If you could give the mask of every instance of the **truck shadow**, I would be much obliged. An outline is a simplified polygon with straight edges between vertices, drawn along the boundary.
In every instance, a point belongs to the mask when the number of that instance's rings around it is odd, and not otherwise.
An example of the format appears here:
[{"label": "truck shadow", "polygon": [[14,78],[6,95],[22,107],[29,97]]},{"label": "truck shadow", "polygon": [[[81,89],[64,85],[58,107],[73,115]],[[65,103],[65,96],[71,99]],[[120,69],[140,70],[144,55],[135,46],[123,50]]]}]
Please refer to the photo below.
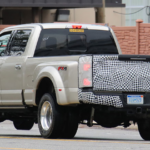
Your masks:
[{"label": "truck shadow", "polygon": [[[123,139],[118,138],[112,139],[114,138],[95,138],[91,137],[93,138],[89,137],[88,138],[86,137],[75,137],[72,139],[64,139],[60,138],[56,139],[48,139],[44,138],[39,135],[19,135],[15,134],[11,135],[1,134],[0,137],[0,139],[6,139],[4,138],[9,139],[26,139],[41,140],[53,140],[60,141],[58,140],[63,141],[74,141],[87,142],[89,141],[90,142],[94,141],[99,142],[109,142],[107,141],[111,142],[111,141],[115,143],[116,141],[116,143],[119,142],[137,142],[141,141],[141,142],[145,140],[141,139],[131,139],[127,138],[129,139],[121,138]],[[147,142],[149,142],[148,140]]]},{"label": "truck shadow", "polygon": [[80,137],[76,137],[73,139],[78,140],[86,140],[91,141],[89,140],[94,141],[117,141],[115,142],[120,141],[127,141],[131,142],[135,141],[133,142],[140,141],[145,141],[142,139],[128,139],[130,138],[126,139],[124,138],[122,139],[118,138],[112,139],[114,138],[92,138],[94,137],[90,138]]}]

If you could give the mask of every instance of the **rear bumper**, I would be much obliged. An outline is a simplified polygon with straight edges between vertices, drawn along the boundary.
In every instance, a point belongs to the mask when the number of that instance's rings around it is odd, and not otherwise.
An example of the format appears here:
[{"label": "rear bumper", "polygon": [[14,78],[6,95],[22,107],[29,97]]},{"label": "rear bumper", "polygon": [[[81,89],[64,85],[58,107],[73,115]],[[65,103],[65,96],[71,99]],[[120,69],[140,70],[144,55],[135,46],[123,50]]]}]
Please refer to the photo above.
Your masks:
[{"label": "rear bumper", "polygon": [[[78,94],[78,96],[80,103],[91,104],[103,105],[108,106],[112,106],[118,108],[134,108],[138,107],[145,108],[150,108],[150,93],[128,93],[130,92],[126,93],[117,93],[95,92],[91,90],[85,90],[79,89]],[[127,95],[143,95],[144,97],[144,104],[127,104]]]}]

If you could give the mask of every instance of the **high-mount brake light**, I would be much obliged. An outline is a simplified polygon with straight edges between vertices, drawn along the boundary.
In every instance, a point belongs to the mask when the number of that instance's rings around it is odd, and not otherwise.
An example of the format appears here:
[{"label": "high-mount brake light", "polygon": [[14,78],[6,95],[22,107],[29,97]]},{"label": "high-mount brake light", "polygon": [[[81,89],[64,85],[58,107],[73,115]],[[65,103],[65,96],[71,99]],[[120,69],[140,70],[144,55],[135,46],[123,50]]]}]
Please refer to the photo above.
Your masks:
[{"label": "high-mount brake light", "polygon": [[82,25],[72,25],[72,28],[75,29],[81,29],[82,27]]},{"label": "high-mount brake light", "polygon": [[81,56],[79,59],[79,88],[90,87],[92,87],[92,56]]}]

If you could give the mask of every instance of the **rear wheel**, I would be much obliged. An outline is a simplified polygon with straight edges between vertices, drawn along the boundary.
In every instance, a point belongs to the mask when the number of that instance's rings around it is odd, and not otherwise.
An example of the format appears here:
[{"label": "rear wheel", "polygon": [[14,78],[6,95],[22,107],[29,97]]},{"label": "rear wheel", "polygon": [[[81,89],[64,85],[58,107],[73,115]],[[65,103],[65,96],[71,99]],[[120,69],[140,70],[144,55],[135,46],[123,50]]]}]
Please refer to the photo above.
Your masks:
[{"label": "rear wheel", "polygon": [[150,119],[148,120],[142,120],[138,121],[138,129],[141,136],[144,140],[150,140]]},{"label": "rear wheel", "polygon": [[74,137],[78,129],[78,116],[76,112],[74,111],[71,111],[67,112],[66,120],[64,126],[63,132],[61,136],[61,138],[64,138],[69,139]]},{"label": "rear wheel", "polygon": [[18,130],[29,130],[33,127],[34,123],[34,121],[30,120],[15,120],[14,122],[13,120],[14,127]]},{"label": "rear wheel", "polygon": [[44,138],[59,138],[61,133],[62,133],[63,125],[63,120],[64,120],[62,108],[61,107],[57,105],[56,101],[54,101],[54,100],[50,94],[47,93],[43,95],[40,102],[38,110],[38,122],[39,130],[41,134]]}]

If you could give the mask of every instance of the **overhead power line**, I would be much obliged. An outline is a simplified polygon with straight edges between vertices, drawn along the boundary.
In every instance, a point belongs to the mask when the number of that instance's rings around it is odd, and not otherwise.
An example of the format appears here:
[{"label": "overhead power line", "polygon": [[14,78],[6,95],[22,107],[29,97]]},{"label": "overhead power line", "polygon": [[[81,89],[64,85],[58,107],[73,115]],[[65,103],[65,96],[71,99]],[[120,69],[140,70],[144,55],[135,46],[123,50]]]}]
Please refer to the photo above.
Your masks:
[{"label": "overhead power line", "polygon": [[[113,12],[118,14],[125,15],[130,15],[135,14],[141,11],[146,8],[146,12],[147,15],[150,16],[150,6],[146,6],[142,8],[135,12],[131,13],[121,13],[114,11]],[[147,11],[148,10],[149,8],[149,11]]]}]

